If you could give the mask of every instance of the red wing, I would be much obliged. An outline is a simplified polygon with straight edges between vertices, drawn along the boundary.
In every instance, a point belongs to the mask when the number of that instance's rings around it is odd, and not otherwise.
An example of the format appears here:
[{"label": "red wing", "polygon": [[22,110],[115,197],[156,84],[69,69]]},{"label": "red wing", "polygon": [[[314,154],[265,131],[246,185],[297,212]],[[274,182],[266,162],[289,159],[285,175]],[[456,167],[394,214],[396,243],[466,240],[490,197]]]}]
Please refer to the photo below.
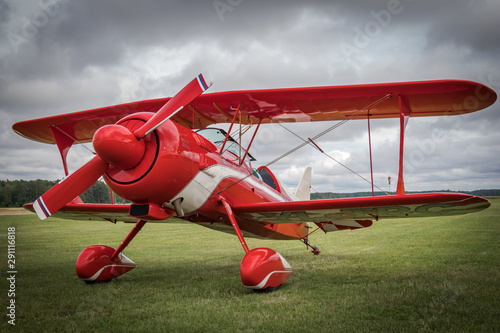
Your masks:
[{"label": "red wing", "polygon": [[75,143],[91,142],[94,133],[97,129],[105,125],[116,123],[120,119],[131,114],[143,111],[157,112],[170,98],[161,98],[163,99],[150,100],[100,108],[48,117],[19,122],[13,125],[13,130],[19,134],[30,139],[40,142],[54,144],[55,142],[50,128],[54,127],[59,129],[71,137],[76,139]]},{"label": "red wing", "polygon": [[413,217],[425,217],[457,215],[471,213],[485,209],[490,206],[489,201],[483,198],[464,194],[452,193],[428,193],[424,194],[412,194],[400,196],[387,196],[321,200],[249,204],[233,205],[234,214],[253,222],[270,223],[328,222],[332,222],[335,226],[343,226],[350,228],[365,227],[371,225],[370,221],[382,219]]},{"label": "red wing", "polygon": [[[319,87],[236,91],[209,93],[202,95],[176,114],[172,119],[187,128],[204,128],[211,124],[231,122],[236,108],[240,106],[243,113],[242,123],[256,123],[260,118],[265,122],[291,122],[360,119],[366,119],[368,107],[372,118],[399,118],[399,95],[404,95],[413,116],[444,116],[462,114],[476,111],[488,107],[496,101],[496,93],[489,88],[476,82],[456,80],[434,81]],[[13,126],[14,131],[28,138],[45,143],[56,143],[49,128],[56,127],[80,143],[91,141],[94,132],[103,125],[116,123],[120,119],[130,114],[143,111],[157,112],[170,98],[163,98],[130,103],[20,122]]]},{"label": "red wing", "polygon": [[[133,217],[129,215],[130,205],[126,204],[91,204],[82,203],[78,204],[68,204],[52,215],[50,217],[73,220],[83,220],[87,221],[91,220],[96,221],[107,221],[115,223],[117,222],[134,223],[138,221],[139,217]],[[166,222],[171,223],[184,222],[184,220],[175,217],[171,217],[166,220],[159,220],[149,221],[156,223]],[[25,204],[24,208],[33,212],[35,212],[32,204]]]},{"label": "red wing", "polygon": [[[120,221],[125,222],[136,223],[138,219],[130,216],[129,213],[130,205],[116,204],[68,204],[52,215],[54,217],[75,220],[91,220],[115,222]],[[33,212],[34,212],[33,204],[28,204],[23,207]]]},{"label": "red wing", "polygon": [[256,123],[258,119],[264,119],[264,122],[299,122],[356,119],[366,119],[369,108],[371,118],[396,118],[400,117],[399,95],[405,96],[412,116],[448,116],[473,112],[488,107],[496,101],[496,93],[491,89],[477,82],[458,80],[441,80],[437,81],[427,81],[357,85],[278,89],[236,91],[206,94],[195,100],[190,107],[180,112],[177,117],[185,126],[192,127],[199,128],[215,123],[230,122],[235,108],[241,105],[241,110],[246,116],[241,120],[245,123]]}]

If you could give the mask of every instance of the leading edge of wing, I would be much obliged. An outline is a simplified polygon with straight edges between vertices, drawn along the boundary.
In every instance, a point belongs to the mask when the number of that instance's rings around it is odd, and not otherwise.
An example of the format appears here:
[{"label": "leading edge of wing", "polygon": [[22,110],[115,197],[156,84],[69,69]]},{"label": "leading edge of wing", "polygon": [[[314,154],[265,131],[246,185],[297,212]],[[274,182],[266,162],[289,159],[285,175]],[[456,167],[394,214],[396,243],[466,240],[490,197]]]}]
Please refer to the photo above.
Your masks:
[{"label": "leading edge of wing", "polygon": [[457,193],[425,193],[423,194],[409,194],[400,196],[396,195],[388,196],[351,198],[267,203],[237,204],[233,207],[233,211],[239,216],[253,222],[278,223],[319,222],[342,220],[375,220],[393,218],[418,217],[448,216],[472,213],[488,208],[491,204],[488,200],[475,196]]}]

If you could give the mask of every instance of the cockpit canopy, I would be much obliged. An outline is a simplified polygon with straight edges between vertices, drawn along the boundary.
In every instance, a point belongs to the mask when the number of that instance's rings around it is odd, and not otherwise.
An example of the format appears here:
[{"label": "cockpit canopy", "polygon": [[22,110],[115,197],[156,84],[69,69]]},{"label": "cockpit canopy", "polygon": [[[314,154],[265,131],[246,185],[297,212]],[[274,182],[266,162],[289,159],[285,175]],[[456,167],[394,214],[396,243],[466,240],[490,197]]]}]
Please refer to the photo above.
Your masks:
[{"label": "cockpit canopy", "polygon": [[[227,133],[223,129],[215,128],[208,128],[202,129],[197,131],[196,133],[202,136],[208,140],[213,143],[220,149],[224,143]],[[245,154],[245,149],[238,144],[236,140],[234,140],[230,135],[223,149],[232,153],[241,159]],[[256,160],[252,155],[248,153],[248,157],[251,162]]]},{"label": "cockpit canopy", "polygon": [[[272,188],[279,192],[283,192],[281,184],[269,169],[265,166],[262,166],[257,169],[252,169],[252,174]],[[207,128],[196,131],[196,133],[202,136],[217,146],[220,151],[228,133],[222,129],[214,128]],[[245,155],[245,150],[229,135],[223,150],[230,152],[240,159]],[[257,161],[254,157],[247,153],[246,164],[251,168],[250,161]]]}]

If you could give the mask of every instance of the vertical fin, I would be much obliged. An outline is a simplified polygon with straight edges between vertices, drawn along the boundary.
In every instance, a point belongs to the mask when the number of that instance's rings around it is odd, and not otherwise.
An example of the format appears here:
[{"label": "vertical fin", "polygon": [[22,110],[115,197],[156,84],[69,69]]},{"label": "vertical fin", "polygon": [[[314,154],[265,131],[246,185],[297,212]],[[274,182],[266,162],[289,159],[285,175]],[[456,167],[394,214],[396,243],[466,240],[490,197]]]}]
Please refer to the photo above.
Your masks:
[{"label": "vertical fin", "polygon": [[312,168],[308,166],[305,170],[296,190],[295,196],[299,199],[297,200],[305,201],[310,200],[311,178],[311,172]]}]

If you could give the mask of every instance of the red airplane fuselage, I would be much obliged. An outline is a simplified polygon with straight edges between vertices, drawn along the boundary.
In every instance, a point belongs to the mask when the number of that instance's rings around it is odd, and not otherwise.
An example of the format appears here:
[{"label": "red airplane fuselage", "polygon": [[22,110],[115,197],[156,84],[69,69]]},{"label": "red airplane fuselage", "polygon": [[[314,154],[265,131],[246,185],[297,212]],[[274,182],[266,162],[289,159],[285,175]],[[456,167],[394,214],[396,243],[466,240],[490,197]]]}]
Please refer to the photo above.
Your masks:
[{"label": "red airplane fuselage", "polygon": [[[258,171],[251,168],[249,156],[242,161],[245,152],[236,142],[229,140],[225,143],[224,150],[221,154],[225,132],[217,129],[207,129],[197,132],[192,131],[172,121],[168,120],[143,139],[145,145],[144,154],[137,165],[128,169],[111,164],[104,176],[106,183],[116,194],[136,204],[152,204],[168,210],[175,210],[173,202],[179,200],[183,213],[177,212],[177,216],[192,222],[221,231],[234,232],[226,212],[220,201],[220,195],[230,204],[239,203],[281,202],[293,200],[266,167],[261,167]],[[246,235],[278,239],[303,239],[307,237],[307,228],[304,223],[284,224],[261,224],[247,221],[237,216],[238,225]],[[124,118],[116,124],[126,127],[132,132],[148,121],[154,114],[143,111]],[[270,179],[269,185],[264,182],[260,174]]]}]

